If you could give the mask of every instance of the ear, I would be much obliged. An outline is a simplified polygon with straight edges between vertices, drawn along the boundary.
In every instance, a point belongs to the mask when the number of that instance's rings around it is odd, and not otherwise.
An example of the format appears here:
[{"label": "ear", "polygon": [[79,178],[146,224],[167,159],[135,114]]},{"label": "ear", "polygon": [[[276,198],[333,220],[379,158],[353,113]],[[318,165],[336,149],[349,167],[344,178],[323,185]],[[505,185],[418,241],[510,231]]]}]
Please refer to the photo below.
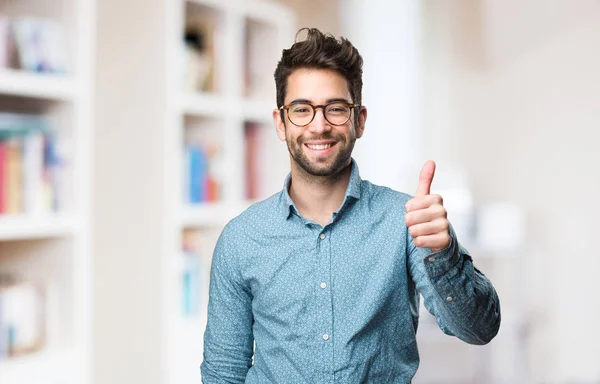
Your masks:
[{"label": "ear", "polygon": [[274,109],[272,113],[274,123],[276,130],[277,135],[280,140],[282,141],[286,141],[285,129],[285,125],[281,118],[281,114],[282,114],[280,109]]},{"label": "ear", "polygon": [[356,137],[358,138],[362,137],[365,129],[365,125],[367,117],[367,109],[365,106],[361,106],[359,112],[358,118],[358,122],[356,126]]}]

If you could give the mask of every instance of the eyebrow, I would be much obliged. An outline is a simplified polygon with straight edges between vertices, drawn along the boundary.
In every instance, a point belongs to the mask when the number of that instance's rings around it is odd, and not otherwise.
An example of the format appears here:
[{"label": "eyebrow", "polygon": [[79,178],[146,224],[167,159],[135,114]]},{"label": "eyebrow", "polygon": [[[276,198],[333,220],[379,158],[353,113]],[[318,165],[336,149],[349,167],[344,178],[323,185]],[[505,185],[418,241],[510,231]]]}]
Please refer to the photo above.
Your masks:
[{"label": "eyebrow", "polygon": [[[343,102],[350,103],[350,101],[344,98],[332,98],[326,100],[326,104],[334,102]],[[311,100],[305,99],[295,99],[288,104],[292,104],[303,103],[313,104]]]}]

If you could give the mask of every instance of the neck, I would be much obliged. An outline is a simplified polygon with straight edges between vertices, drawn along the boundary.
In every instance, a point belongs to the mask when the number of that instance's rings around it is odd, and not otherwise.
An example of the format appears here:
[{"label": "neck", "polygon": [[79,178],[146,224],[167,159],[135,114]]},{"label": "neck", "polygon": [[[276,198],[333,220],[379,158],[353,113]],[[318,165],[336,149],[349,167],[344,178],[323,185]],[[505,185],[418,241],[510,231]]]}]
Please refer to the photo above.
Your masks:
[{"label": "neck", "polygon": [[329,222],[333,214],[342,204],[349,181],[352,167],[350,163],[334,175],[328,176],[316,176],[309,174],[303,169],[292,162],[292,177],[289,189],[289,195],[302,216],[324,226]]}]

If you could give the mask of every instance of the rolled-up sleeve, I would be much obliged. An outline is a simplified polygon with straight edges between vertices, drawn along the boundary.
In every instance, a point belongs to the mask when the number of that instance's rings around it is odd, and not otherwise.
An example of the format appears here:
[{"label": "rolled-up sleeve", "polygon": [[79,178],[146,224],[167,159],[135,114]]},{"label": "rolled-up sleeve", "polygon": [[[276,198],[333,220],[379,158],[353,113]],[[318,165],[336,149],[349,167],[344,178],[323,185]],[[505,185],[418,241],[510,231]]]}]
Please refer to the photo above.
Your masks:
[{"label": "rolled-up sleeve", "polygon": [[219,238],[214,251],[211,269],[208,310],[208,322],[204,337],[204,359],[201,366],[202,382],[206,384],[221,383],[243,383],[252,362],[253,346],[252,321],[252,298],[250,290],[243,284],[234,246],[231,242],[227,226]]},{"label": "rolled-up sleeve", "polygon": [[414,245],[411,236],[407,235],[410,274],[419,291],[424,296],[424,304],[430,313],[435,316],[439,326],[445,334],[453,335],[470,344],[486,344],[493,339],[499,330],[501,319],[499,299],[497,293],[489,279],[473,265],[473,261],[467,250],[461,247],[451,226],[449,230],[451,241],[449,246],[441,251],[433,252],[428,249],[419,248]]}]

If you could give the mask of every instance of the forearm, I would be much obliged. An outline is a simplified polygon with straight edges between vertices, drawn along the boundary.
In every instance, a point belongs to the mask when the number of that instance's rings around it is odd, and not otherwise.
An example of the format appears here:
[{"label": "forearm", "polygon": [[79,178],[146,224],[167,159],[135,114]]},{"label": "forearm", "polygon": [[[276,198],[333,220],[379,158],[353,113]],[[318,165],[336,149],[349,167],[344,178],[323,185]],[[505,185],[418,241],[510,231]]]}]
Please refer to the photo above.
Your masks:
[{"label": "forearm", "polygon": [[[248,371],[251,366],[251,356],[247,352],[252,349],[252,338],[247,335],[219,335],[215,335],[209,326],[205,334],[204,355],[204,360],[201,367],[202,377],[202,383],[206,384],[237,383],[244,383]],[[222,342],[232,336],[239,338],[237,343],[228,345]]]},{"label": "forearm", "polygon": [[229,383],[244,383],[248,371],[252,364],[253,344],[254,340],[252,330],[253,317],[252,312],[252,297],[251,293],[244,283],[235,262],[235,252],[227,238],[225,230],[216,246],[212,262],[209,295],[207,328],[204,337],[204,359],[201,366],[202,382],[206,384]]},{"label": "forearm", "polygon": [[425,299],[425,305],[436,317],[441,329],[446,333],[453,335],[470,344],[486,344],[497,334],[501,320],[499,298],[490,280],[474,267],[472,260],[466,250],[462,249],[452,231],[452,243],[444,250],[425,256],[421,253],[421,262],[424,268],[419,268],[423,273],[425,282],[421,283],[419,288]]}]

